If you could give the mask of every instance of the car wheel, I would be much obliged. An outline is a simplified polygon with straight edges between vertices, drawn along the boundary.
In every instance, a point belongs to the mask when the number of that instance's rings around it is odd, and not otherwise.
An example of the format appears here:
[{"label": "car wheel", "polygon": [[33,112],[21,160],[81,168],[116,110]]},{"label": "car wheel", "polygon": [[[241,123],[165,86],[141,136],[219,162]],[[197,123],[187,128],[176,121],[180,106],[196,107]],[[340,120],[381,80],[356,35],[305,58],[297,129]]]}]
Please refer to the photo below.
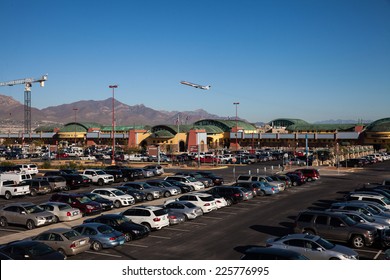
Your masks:
[{"label": "car wheel", "polygon": [[7,219],[4,217],[0,217],[0,227],[7,227],[8,225]]},{"label": "car wheel", "polygon": [[123,182],[128,182],[129,181],[128,177],[123,177]]},{"label": "car wheel", "polygon": [[98,182],[97,182],[99,186],[103,186],[104,184],[104,183],[103,179],[99,179]]},{"label": "car wheel", "polygon": [[312,182],[310,181],[314,180],[310,177],[308,177],[307,180],[308,182]]},{"label": "car wheel", "polygon": [[140,223],[145,226],[149,229],[150,232],[152,230],[151,225],[149,223],[143,222],[144,223]]},{"label": "car wheel", "polygon": [[12,194],[8,191],[6,192],[5,193],[5,198],[6,200],[10,200],[12,198]]},{"label": "car wheel", "polygon": [[29,230],[31,230],[35,228],[35,224],[33,220],[27,220],[26,224],[26,228]]},{"label": "car wheel", "polygon": [[315,235],[315,232],[312,230],[308,229],[304,229],[303,232],[303,233],[311,235]]},{"label": "car wheel", "polygon": [[35,189],[31,189],[33,190],[30,190],[30,195],[34,197],[37,195],[37,191]]},{"label": "car wheel", "polygon": [[118,200],[114,202],[114,207],[117,208],[121,207],[121,202]]},{"label": "car wheel", "polygon": [[125,233],[124,237],[125,235],[125,241],[128,242],[132,241],[133,239],[132,235],[129,233]]},{"label": "car wheel", "polygon": [[93,251],[98,251],[102,250],[103,247],[101,243],[97,241],[94,241],[91,245],[91,249],[95,250]]},{"label": "car wheel", "polygon": [[351,242],[352,246],[357,249],[361,248],[365,246],[365,242],[363,236],[359,235],[356,235],[352,237]]},{"label": "car wheel", "polygon": [[170,192],[168,191],[164,193],[164,197],[166,197],[166,198],[171,196]]},{"label": "car wheel", "polygon": [[298,184],[295,180],[293,183],[292,181],[292,186],[297,186]]},{"label": "car wheel", "polygon": [[233,203],[234,202],[230,199],[226,199],[227,205],[227,206],[231,206]]},{"label": "car wheel", "polygon": [[59,248],[57,251],[59,252],[65,256],[66,256],[66,254],[64,250],[65,249]]},{"label": "car wheel", "polygon": [[65,191],[69,191],[70,189],[70,187],[69,186],[65,186],[63,190]]},{"label": "car wheel", "polygon": [[152,201],[153,199],[153,195],[151,194],[147,194],[146,198],[148,202],[149,201]]}]

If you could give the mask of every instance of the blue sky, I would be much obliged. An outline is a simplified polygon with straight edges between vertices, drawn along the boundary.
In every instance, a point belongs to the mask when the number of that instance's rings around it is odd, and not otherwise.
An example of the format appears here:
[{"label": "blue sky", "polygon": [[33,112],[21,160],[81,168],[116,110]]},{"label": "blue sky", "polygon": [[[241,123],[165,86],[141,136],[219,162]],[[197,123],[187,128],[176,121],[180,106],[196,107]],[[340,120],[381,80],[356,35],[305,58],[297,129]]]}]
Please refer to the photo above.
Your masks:
[{"label": "blue sky", "polygon": [[[44,89],[34,84],[32,91],[32,107],[42,108],[84,100],[102,100],[112,97],[109,84],[119,84],[114,97],[127,105],[143,104],[156,110],[181,111],[201,109],[220,116],[235,116],[234,102],[239,102],[238,116],[252,122],[261,121],[267,122],[279,117],[298,118],[311,122],[331,119],[374,120],[390,116],[390,0],[213,0],[164,0],[103,1],[49,0],[0,0],[1,41],[0,46],[0,82],[50,74]],[[11,87],[0,87],[0,94],[11,96],[23,103],[23,85]],[[183,80],[211,86],[209,92],[179,84]]]}]

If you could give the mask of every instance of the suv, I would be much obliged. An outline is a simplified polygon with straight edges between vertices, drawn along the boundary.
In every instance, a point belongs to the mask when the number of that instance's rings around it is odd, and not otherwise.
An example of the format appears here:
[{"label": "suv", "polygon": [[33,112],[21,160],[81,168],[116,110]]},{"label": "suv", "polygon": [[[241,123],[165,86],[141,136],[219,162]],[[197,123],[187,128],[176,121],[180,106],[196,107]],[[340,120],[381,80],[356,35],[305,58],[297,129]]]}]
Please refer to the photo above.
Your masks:
[{"label": "suv", "polygon": [[168,215],[166,210],[160,207],[154,206],[137,206],[128,209],[121,213],[124,217],[125,216],[135,223],[141,224],[147,227],[151,230],[159,230],[164,227],[169,226],[169,220]]},{"label": "suv", "polygon": [[25,172],[26,174],[35,175],[39,173],[37,165],[33,164],[20,164],[15,166],[17,168],[22,172]]},{"label": "suv", "polygon": [[48,181],[51,187],[52,191],[61,191],[69,189],[67,187],[67,186],[65,178],[61,176],[47,176],[43,177],[37,177],[33,179],[37,180]]},{"label": "suv", "polygon": [[93,201],[89,198],[86,196],[82,194],[68,193],[56,193],[51,196],[50,201],[64,202],[75,208],[79,208],[83,215],[97,214],[102,212],[102,207],[100,203]]},{"label": "suv", "polygon": [[51,193],[53,190],[49,182],[48,181],[32,179],[30,180],[25,180],[24,183],[30,186],[30,194],[31,196],[35,196],[38,194],[44,194]]},{"label": "suv", "polygon": [[243,190],[237,187],[223,186],[216,186],[204,192],[214,195],[217,194],[224,198],[227,202],[229,206],[233,204],[235,204],[239,202],[244,201],[244,198],[245,194]]},{"label": "suv", "polygon": [[351,193],[347,195],[346,194],[345,199],[348,201],[360,201],[364,202],[367,201],[372,202],[376,202],[380,204],[386,208],[390,210],[390,199],[382,195],[378,194],[358,193]]},{"label": "suv", "polygon": [[320,179],[320,175],[317,169],[311,168],[300,168],[302,169],[298,169],[295,171],[300,171],[306,179],[308,182]]},{"label": "suv", "polygon": [[8,223],[13,224],[25,225],[28,230],[34,229],[36,227],[48,225],[56,222],[55,218],[53,214],[44,210],[40,207],[32,203],[28,202],[23,202],[19,203],[13,203],[4,205],[0,209],[0,227],[7,227]]},{"label": "suv", "polygon": [[370,246],[375,242],[378,237],[378,233],[375,227],[364,224],[358,223],[342,213],[338,213],[322,211],[315,211],[307,210],[299,214],[295,221],[294,232],[297,233],[306,233],[314,235],[319,235],[326,239],[350,243],[355,248],[361,248],[365,246]]},{"label": "suv", "polygon": [[97,188],[99,189],[94,189],[91,193],[99,194],[102,197],[107,199],[113,201],[115,209],[116,208],[123,207],[125,206],[129,206],[135,203],[135,202],[134,198],[130,195],[123,192],[122,191],[115,188]]},{"label": "suv", "polygon": [[110,184],[114,183],[114,176],[106,173],[102,170],[98,169],[97,170],[93,169],[86,169],[82,174],[91,179],[93,183],[99,185],[99,186],[103,186],[105,184]]}]

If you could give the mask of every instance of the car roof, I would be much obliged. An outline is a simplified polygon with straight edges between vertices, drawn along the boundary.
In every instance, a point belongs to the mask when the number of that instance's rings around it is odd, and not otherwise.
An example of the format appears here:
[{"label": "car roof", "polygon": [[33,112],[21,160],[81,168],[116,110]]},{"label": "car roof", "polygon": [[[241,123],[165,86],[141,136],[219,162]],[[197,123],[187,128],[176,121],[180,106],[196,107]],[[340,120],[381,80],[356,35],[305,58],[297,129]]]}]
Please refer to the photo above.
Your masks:
[{"label": "car roof", "polygon": [[69,228],[66,228],[65,227],[61,228],[55,228],[49,229],[39,234],[48,233],[61,233],[68,232],[73,229]]},{"label": "car roof", "polygon": [[157,210],[163,209],[162,207],[150,205],[138,205],[140,206],[135,206],[132,208],[137,209],[135,208],[142,209],[147,209],[152,211]]}]

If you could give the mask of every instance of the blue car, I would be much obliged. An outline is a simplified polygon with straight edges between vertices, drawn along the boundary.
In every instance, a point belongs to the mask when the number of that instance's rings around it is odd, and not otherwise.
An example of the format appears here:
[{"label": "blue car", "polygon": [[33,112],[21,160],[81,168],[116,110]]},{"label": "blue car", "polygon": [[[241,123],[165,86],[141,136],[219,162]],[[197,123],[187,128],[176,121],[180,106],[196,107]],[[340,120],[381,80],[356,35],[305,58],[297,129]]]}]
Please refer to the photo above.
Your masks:
[{"label": "blue car", "polygon": [[107,225],[100,223],[89,223],[80,225],[71,228],[78,232],[82,235],[90,237],[91,249],[98,251],[104,248],[111,248],[125,243],[125,238],[124,234],[120,232],[115,230],[111,227]]}]

